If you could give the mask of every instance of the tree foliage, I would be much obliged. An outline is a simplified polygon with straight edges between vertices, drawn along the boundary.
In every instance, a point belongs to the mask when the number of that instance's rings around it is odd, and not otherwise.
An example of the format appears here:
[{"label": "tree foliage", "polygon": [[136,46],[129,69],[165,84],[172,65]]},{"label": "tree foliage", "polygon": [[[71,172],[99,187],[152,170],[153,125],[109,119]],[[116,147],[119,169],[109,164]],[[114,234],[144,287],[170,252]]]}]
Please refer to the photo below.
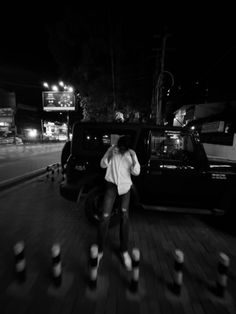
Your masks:
[{"label": "tree foliage", "polygon": [[[142,80],[144,64],[138,63],[139,59],[134,46],[133,56],[129,51],[130,47],[122,36],[121,21],[113,18],[108,12],[94,11],[98,8],[82,11],[75,16],[75,11],[73,7],[68,6],[63,18],[59,19],[58,22],[48,26],[49,38],[49,45],[52,53],[58,65],[58,71],[64,79],[71,82],[79,92],[82,101],[81,105],[87,117],[94,119],[101,119],[105,118],[110,119],[114,114],[114,110],[131,113],[134,110],[141,110],[149,107],[149,100],[143,92]],[[116,106],[114,109],[114,102]]]}]

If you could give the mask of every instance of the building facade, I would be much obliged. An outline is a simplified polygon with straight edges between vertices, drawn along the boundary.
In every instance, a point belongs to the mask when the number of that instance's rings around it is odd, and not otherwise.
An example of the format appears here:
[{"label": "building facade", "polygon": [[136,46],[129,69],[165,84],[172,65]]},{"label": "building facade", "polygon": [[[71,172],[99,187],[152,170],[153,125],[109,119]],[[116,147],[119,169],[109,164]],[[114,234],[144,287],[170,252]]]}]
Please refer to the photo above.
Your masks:
[{"label": "building facade", "polygon": [[229,101],[227,102],[219,102],[198,104],[190,105],[186,105],[180,108],[175,112],[174,117],[173,125],[188,126],[196,129],[199,133],[209,158],[216,159],[220,159],[236,161],[236,101]]}]

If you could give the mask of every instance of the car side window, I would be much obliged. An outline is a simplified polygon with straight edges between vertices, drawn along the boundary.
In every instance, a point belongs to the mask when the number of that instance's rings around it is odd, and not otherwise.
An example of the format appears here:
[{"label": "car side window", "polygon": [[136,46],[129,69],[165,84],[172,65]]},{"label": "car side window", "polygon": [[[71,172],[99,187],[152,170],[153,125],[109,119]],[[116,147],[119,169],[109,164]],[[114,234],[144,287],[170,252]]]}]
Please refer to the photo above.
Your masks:
[{"label": "car side window", "polygon": [[85,130],[83,131],[82,140],[82,146],[83,150],[87,151],[100,152],[104,152],[112,145],[116,145],[117,142],[120,136],[125,135],[130,135],[132,141],[134,138],[134,132],[127,131],[121,130],[106,130],[88,129],[90,130]]},{"label": "car side window", "polygon": [[183,134],[179,131],[175,131],[163,130],[159,131],[153,130],[155,131],[151,131],[150,150],[151,155],[150,158],[152,160],[162,160],[174,162],[187,163],[191,163],[191,156],[193,152],[193,144],[191,139],[188,134]]}]

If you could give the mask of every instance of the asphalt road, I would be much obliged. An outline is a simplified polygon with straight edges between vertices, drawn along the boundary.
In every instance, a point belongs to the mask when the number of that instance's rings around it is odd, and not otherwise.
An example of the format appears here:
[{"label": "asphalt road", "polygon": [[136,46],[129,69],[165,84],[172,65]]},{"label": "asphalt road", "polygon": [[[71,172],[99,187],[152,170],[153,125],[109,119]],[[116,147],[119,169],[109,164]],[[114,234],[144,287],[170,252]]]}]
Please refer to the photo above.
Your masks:
[{"label": "asphalt road", "polygon": [[[216,224],[213,219],[194,215],[137,211],[130,214],[130,250],[134,247],[139,248],[141,253],[140,268],[139,291],[131,296],[128,289],[132,274],[127,272],[121,264],[117,254],[117,250],[119,243],[118,228],[110,228],[105,252],[99,268],[97,289],[92,293],[88,287],[88,270],[89,248],[96,238],[96,228],[87,221],[83,211],[83,203],[78,209],[75,203],[63,199],[59,193],[59,184],[61,180],[61,174],[57,174],[54,182],[42,176],[13,188],[0,192],[0,302],[1,314],[10,313],[71,313],[98,314],[103,313],[178,314],[215,314],[236,313],[236,235],[234,231],[222,227],[221,223]],[[224,252],[230,259],[226,296],[222,299],[216,296],[209,288],[215,285],[217,278],[218,257],[219,252]],[[17,284],[14,272],[15,262],[13,254],[13,246],[22,239],[25,243],[25,254],[27,269],[27,278],[24,284]],[[173,251],[178,248],[184,253],[184,263],[182,291],[180,296],[175,296],[168,287],[173,283],[174,273]],[[51,248],[54,243],[59,243],[61,250],[63,285],[58,288],[53,288],[51,275],[52,267]]]},{"label": "asphalt road", "polygon": [[12,179],[16,177],[23,176],[28,173],[44,168],[46,169],[47,165],[54,163],[60,162],[61,151],[64,143],[54,143],[50,144],[26,145],[22,145],[18,146],[14,145],[10,145],[0,146],[0,183],[7,180]]}]

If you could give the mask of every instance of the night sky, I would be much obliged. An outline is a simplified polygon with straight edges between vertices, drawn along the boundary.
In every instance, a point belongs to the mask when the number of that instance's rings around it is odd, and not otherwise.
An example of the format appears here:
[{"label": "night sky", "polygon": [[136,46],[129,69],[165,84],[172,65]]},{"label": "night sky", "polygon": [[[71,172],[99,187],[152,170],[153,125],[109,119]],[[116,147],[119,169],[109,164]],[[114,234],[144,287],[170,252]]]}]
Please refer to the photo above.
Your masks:
[{"label": "night sky", "polygon": [[[236,99],[235,69],[236,41],[235,31],[234,10],[229,6],[196,2],[192,2],[191,6],[181,5],[174,5],[169,2],[165,5],[157,2],[151,4],[147,1],[140,4],[127,2],[114,2],[104,6],[102,2],[68,2],[61,4],[50,5],[36,2],[29,5],[18,4],[2,10],[2,16],[0,20],[1,38],[0,61],[0,87],[15,90],[19,90],[19,94],[24,94],[25,90],[41,99],[41,82],[45,80],[56,83],[59,79],[69,78],[73,69],[81,65],[81,48],[86,41],[86,37],[92,36],[94,48],[96,50],[95,40],[97,35],[99,45],[102,38],[107,42],[112,39],[116,64],[117,84],[133,84],[146,95],[147,99],[151,99],[152,82],[155,69],[157,49],[161,47],[161,41],[157,36],[167,32],[170,36],[167,41],[165,59],[165,69],[173,74],[175,81],[172,93],[173,99],[177,90],[181,86],[183,92],[191,96],[192,90],[196,87],[204,90],[208,89],[208,97],[213,99],[228,98]],[[102,62],[109,65],[110,51],[104,53]],[[117,64],[122,60],[122,70]],[[57,40],[55,45],[55,32]]]}]

